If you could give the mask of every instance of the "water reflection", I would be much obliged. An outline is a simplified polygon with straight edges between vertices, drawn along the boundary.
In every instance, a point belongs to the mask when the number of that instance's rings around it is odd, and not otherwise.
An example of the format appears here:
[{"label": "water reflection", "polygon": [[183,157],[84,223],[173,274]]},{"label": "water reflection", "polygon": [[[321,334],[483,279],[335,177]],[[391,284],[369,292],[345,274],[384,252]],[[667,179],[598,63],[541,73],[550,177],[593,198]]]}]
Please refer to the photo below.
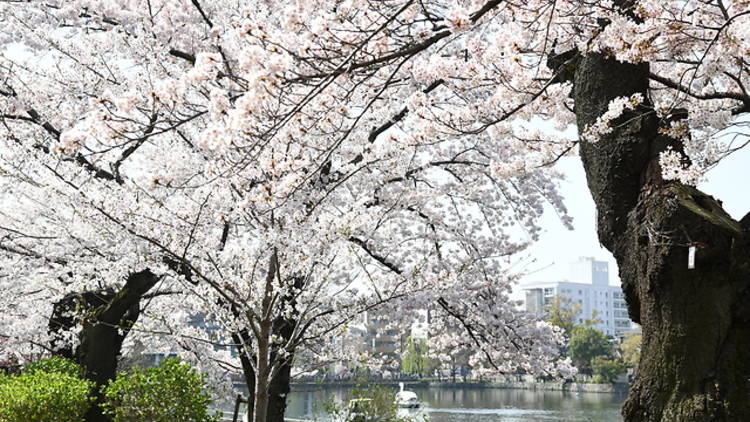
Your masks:
[{"label": "water reflection", "polygon": [[[431,422],[530,422],[559,421],[622,422],[619,412],[624,396],[607,394],[579,394],[550,391],[511,390],[488,388],[448,388],[408,386],[408,389],[417,393],[425,407],[417,412],[426,412]],[[325,420],[321,407],[324,402],[331,399],[342,400],[349,389],[328,387],[291,392],[286,417]],[[394,394],[398,389],[394,387]]]}]

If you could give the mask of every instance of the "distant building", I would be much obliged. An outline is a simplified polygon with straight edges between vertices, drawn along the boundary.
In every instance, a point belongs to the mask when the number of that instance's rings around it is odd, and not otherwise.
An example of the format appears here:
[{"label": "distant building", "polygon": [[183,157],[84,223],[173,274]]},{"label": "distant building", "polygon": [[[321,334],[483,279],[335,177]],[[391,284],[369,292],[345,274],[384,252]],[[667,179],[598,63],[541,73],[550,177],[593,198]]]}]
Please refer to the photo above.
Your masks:
[{"label": "distant building", "polygon": [[370,310],[363,313],[349,325],[346,334],[334,341],[335,345],[348,349],[352,349],[365,354],[382,358],[399,359],[404,345],[404,340],[409,334],[409,330],[404,330],[396,326],[392,326],[388,313],[384,311]]},{"label": "distant building", "polygon": [[390,326],[390,320],[386,312],[368,311],[363,314],[363,325],[367,328],[364,337],[366,349],[371,355],[385,355],[395,357],[400,356],[402,345],[402,330]]},{"label": "distant building", "polygon": [[525,295],[526,310],[540,316],[546,313],[544,309],[556,295],[565,296],[581,306],[581,311],[576,322],[581,323],[585,319],[590,319],[595,311],[597,318],[602,321],[593,326],[609,335],[619,338],[623,337],[624,333],[632,329],[631,321],[628,316],[626,304],[620,286],[609,285],[608,263],[603,261],[597,261],[592,257],[583,257],[570,265],[570,279],[562,281],[536,282],[522,285]]}]

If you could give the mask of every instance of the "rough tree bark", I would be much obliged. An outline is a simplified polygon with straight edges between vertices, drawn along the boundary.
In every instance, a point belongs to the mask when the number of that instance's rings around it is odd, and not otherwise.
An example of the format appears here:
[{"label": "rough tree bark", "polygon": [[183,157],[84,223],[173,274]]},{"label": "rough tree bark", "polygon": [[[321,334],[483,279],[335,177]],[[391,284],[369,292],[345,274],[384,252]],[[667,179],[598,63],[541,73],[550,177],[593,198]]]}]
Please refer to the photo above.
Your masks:
[{"label": "rough tree bark", "polygon": [[[598,232],[601,243],[612,252],[617,261],[631,319],[642,325],[643,343],[638,373],[623,409],[626,422],[672,422],[739,421],[750,420],[750,288],[750,215],[739,222],[728,216],[718,201],[692,187],[661,179],[657,155],[669,145],[679,149],[680,145],[658,133],[662,123],[648,107],[648,99],[644,106],[617,119],[613,133],[594,143],[581,141],[580,150],[590,190],[598,211]],[[581,57],[576,68],[574,84],[575,110],[579,132],[605,112],[610,100],[640,92],[647,98],[649,64],[624,64],[597,53]],[[688,248],[697,246],[695,269],[688,269]]]},{"label": "rough tree bark", "polygon": [[[116,293],[111,291],[89,292],[68,295],[54,306],[48,329],[53,332],[67,330],[80,323],[82,327],[79,346],[74,350],[69,347],[57,348],[56,354],[73,359],[84,368],[84,377],[96,383],[95,397],[97,405],[102,400],[100,388],[115,377],[118,359],[123,342],[133,324],[137,321],[140,313],[140,299],[158,282],[159,278],[148,269],[129,275],[124,287]],[[103,415],[99,406],[94,405],[86,416],[86,422],[108,422],[109,418]],[[72,318],[69,312],[77,307],[83,308],[86,312],[82,321]]]}]

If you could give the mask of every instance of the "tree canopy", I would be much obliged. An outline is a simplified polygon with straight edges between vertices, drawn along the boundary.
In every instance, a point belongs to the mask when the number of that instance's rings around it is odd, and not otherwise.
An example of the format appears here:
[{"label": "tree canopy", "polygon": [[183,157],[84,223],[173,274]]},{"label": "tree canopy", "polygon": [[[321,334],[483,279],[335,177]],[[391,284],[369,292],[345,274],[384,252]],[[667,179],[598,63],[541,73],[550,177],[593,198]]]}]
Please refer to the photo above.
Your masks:
[{"label": "tree canopy", "polygon": [[570,338],[574,327],[577,325],[577,319],[581,312],[581,305],[578,303],[574,303],[572,299],[566,296],[560,295],[556,295],[544,308],[546,315],[545,319],[549,322],[559,327],[564,331],[566,338]]},{"label": "tree canopy", "polygon": [[621,352],[623,361],[630,367],[636,368],[640,359],[642,335],[633,333],[626,333],[625,336],[620,345]]},{"label": "tree canopy", "polygon": [[578,325],[573,328],[570,339],[568,343],[568,355],[572,358],[574,365],[582,371],[590,374],[592,369],[592,361],[595,357],[602,356],[608,356],[611,354],[612,346],[606,335],[601,331],[592,327],[584,325]]}]

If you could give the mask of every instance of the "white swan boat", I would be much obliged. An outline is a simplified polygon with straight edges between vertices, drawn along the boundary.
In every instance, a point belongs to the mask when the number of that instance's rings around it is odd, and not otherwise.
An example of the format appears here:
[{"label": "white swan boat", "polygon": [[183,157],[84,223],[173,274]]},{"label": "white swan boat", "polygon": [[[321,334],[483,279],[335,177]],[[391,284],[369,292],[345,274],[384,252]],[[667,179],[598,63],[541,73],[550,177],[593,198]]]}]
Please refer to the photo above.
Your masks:
[{"label": "white swan boat", "polygon": [[395,399],[395,403],[397,407],[402,408],[417,408],[421,406],[421,403],[418,398],[417,394],[412,391],[405,391],[403,382],[399,383],[400,391],[396,394]]}]

